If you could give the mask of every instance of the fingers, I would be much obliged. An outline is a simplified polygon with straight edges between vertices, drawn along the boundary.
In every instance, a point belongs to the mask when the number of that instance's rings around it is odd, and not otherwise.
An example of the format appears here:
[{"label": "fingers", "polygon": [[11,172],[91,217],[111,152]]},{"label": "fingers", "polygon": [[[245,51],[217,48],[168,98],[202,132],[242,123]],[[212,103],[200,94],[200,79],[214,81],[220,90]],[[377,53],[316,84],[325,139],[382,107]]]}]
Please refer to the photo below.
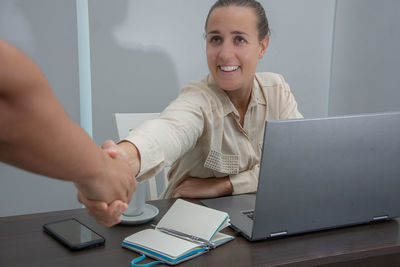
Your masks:
[{"label": "fingers", "polygon": [[175,192],[175,190],[172,195],[172,198],[180,198],[181,196],[179,192]]},{"label": "fingers", "polygon": [[174,190],[173,189],[172,197],[175,198],[187,197],[185,193],[186,189],[186,185],[190,182],[190,178],[187,178],[178,183],[178,184]]},{"label": "fingers", "polygon": [[106,151],[110,157],[115,158],[119,155],[123,157],[127,162],[128,160],[128,156],[124,150],[114,142],[111,140],[106,140],[101,147],[102,147],[102,149]]},{"label": "fingers", "polygon": [[107,152],[109,156],[113,158],[117,157],[119,151],[118,150],[118,146],[111,140],[106,140],[101,147],[102,147],[103,150]]},{"label": "fingers", "polygon": [[178,185],[174,190],[172,194],[172,198],[178,198],[182,197],[180,186]]},{"label": "fingers", "polygon": [[108,222],[109,222],[110,226],[117,224],[121,222],[121,215],[127,210],[128,206],[127,204],[121,201],[117,200],[116,200],[109,205],[108,210],[109,214],[110,214]]},{"label": "fingers", "polygon": [[105,226],[110,227],[116,224],[120,223],[121,219],[119,218],[126,209],[123,204],[123,202],[114,201],[106,210],[96,210],[90,211],[91,216],[95,218],[97,222]]},{"label": "fingers", "polygon": [[120,217],[124,211],[128,208],[127,204],[119,200],[117,200],[108,205],[104,202],[98,201],[93,201],[86,198],[82,193],[78,192],[78,199],[81,203],[85,205],[88,213],[91,216],[99,223],[105,226],[110,227],[121,222]]},{"label": "fingers", "polygon": [[118,147],[117,146],[114,141],[110,140],[106,140],[106,142],[105,140],[102,146],[101,146],[104,150],[111,149],[114,147]]},{"label": "fingers", "polygon": [[102,201],[95,201],[87,199],[81,192],[78,192],[78,201],[85,205],[86,208],[92,211],[103,211],[107,210],[108,206],[107,203],[106,203]]}]

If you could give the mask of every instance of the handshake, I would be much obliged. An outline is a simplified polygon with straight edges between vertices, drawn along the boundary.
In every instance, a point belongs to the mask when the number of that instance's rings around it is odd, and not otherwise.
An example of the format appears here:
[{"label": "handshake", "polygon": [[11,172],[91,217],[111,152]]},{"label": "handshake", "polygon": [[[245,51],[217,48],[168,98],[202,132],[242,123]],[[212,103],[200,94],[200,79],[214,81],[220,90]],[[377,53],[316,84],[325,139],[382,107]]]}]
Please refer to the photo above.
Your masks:
[{"label": "handshake", "polygon": [[[98,223],[110,227],[120,222],[120,215],[128,208],[128,204],[137,188],[137,182],[135,176],[139,169],[137,164],[128,165],[128,156],[122,148],[110,140],[106,140],[102,146],[103,165],[99,167],[99,171],[94,176],[74,183],[78,190],[78,201],[85,205],[89,215],[93,216]],[[132,146],[137,153],[136,146],[126,142],[125,146]]]},{"label": "handshake", "polygon": [[[62,180],[73,181],[78,189],[78,200],[87,206],[88,211],[98,222],[107,226],[112,226],[120,221],[119,217],[127,208],[130,200],[137,187],[135,176],[140,168],[140,160],[139,153],[135,146],[128,142],[123,142],[118,145],[111,141],[106,141],[101,148],[93,142],[86,132],[70,119],[61,106],[41,70],[29,57],[12,45],[0,40],[0,161],[36,173]],[[49,136],[53,137],[52,142],[48,142]]]}]

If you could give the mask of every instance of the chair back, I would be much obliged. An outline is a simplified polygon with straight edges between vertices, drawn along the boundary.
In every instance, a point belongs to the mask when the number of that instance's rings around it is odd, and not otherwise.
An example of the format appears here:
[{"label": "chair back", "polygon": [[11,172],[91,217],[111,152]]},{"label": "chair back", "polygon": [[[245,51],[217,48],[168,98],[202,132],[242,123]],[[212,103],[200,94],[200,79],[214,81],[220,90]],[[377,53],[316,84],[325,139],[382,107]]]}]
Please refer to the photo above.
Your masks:
[{"label": "chair back", "polygon": [[[154,119],[158,117],[160,113],[114,113],[115,124],[116,136],[118,140],[121,140],[127,136],[129,132],[137,127],[142,123],[148,120]],[[140,183],[140,187],[143,183],[147,188],[147,193],[146,200],[157,200],[166,187],[168,182],[165,171],[164,169],[162,172],[158,174],[154,177],[152,177],[147,180]]]}]

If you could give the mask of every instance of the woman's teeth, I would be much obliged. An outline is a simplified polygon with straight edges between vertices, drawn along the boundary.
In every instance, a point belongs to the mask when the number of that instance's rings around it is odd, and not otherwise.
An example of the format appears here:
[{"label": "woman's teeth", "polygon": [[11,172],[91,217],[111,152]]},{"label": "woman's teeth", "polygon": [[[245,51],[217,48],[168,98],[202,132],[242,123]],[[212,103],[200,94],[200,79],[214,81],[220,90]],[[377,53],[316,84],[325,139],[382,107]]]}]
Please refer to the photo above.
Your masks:
[{"label": "woman's teeth", "polygon": [[228,72],[237,70],[239,67],[240,66],[219,66],[220,70]]}]

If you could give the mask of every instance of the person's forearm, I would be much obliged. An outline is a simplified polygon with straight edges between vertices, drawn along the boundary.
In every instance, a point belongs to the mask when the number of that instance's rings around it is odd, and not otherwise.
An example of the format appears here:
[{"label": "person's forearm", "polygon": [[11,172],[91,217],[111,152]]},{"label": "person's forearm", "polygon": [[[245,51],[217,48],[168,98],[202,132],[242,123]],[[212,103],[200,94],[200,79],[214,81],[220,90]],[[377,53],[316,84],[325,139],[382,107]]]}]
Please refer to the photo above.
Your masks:
[{"label": "person's forearm", "polygon": [[0,160],[31,171],[65,180],[75,181],[92,177],[101,171],[104,154],[85,132],[68,117],[52,92],[44,76],[38,67],[29,58],[19,51],[6,43],[0,41],[0,100]]},{"label": "person's forearm", "polygon": [[180,197],[191,198],[210,198],[223,196],[227,195],[231,195],[233,191],[233,187],[230,180],[228,176],[224,177],[202,178],[189,177],[185,179],[179,184],[177,186],[172,193],[172,197],[176,198]]},{"label": "person's forearm", "polygon": [[[6,120],[2,120],[0,125],[1,129],[6,129],[0,141],[0,159],[5,162],[28,170],[37,173],[65,180],[76,181],[81,181],[99,175],[102,170],[103,162],[106,155],[91,139],[80,127],[70,120],[57,104],[50,104],[48,103],[57,100],[44,97],[43,99],[48,101],[43,103],[45,107],[39,107],[39,102],[37,107],[21,108],[18,104],[14,107],[10,107]],[[59,166],[63,166],[62,170]]]}]

